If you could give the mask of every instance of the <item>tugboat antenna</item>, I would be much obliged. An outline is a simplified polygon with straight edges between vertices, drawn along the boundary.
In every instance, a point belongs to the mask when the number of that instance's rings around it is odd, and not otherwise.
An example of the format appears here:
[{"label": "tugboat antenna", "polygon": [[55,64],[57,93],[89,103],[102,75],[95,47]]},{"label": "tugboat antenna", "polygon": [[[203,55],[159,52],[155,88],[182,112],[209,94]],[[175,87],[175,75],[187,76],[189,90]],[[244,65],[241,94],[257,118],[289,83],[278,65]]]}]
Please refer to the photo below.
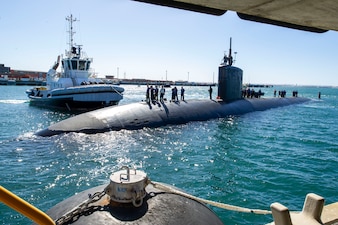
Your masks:
[{"label": "tugboat antenna", "polygon": [[77,32],[73,31],[73,22],[75,22],[78,20],[75,18],[73,19],[72,13],[71,15],[66,17],[66,20],[69,21],[69,48],[68,56],[71,57],[73,45],[73,37],[74,33],[75,33]]}]

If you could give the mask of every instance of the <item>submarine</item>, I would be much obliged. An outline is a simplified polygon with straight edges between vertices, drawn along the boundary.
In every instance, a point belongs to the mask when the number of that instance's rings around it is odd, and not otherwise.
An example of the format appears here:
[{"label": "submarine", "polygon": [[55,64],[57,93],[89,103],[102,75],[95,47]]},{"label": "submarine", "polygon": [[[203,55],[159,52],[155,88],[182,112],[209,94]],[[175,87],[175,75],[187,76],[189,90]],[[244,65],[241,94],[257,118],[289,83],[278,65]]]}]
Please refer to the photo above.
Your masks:
[{"label": "submarine", "polygon": [[132,130],[142,129],[146,127],[153,128],[169,125],[176,125],[196,121],[206,121],[212,119],[223,118],[232,115],[242,115],[250,112],[267,110],[273,108],[303,103],[310,100],[299,96],[287,97],[261,98],[243,98],[242,92],[243,74],[243,70],[237,67],[233,66],[233,59],[231,53],[231,37],[230,40],[230,48],[228,56],[224,55],[222,62],[218,69],[218,95],[217,99],[199,99],[183,101],[154,101],[133,103],[125,105],[108,107],[88,112],[63,120],[37,132],[36,135],[46,137],[65,133],[74,132],[90,134],[112,131],[118,131],[123,129]]}]

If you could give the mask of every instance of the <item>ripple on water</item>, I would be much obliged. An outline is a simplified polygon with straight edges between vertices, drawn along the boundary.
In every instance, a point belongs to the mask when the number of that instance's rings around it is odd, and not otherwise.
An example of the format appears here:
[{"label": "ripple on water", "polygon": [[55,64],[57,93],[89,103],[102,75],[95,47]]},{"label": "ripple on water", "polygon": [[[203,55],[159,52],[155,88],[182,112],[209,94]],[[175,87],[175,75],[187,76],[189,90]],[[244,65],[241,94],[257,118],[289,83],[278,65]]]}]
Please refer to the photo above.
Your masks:
[{"label": "ripple on water", "polygon": [[[336,89],[329,93],[322,89],[322,99],[298,105],[202,122],[194,122],[182,125],[132,131],[115,131],[92,135],[72,133],[48,138],[36,137],[33,133],[70,115],[33,108],[25,104],[1,104],[0,116],[7,119],[0,122],[1,128],[5,130],[0,138],[0,146],[2,153],[0,160],[2,185],[9,188],[35,205],[45,211],[62,200],[90,187],[108,183],[110,174],[125,165],[131,166],[146,171],[150,179],[174,185],[199,197],[249,208],[269,209],[269,205],[273,202],[278,201],[294,210],[300,210],[306,194],[312,192],[325,196],[327,204],[337,200],[336,193],[338,182],[336,174],[336,167],[338,159],[338,146],[335,135],[338,131],[336,95]],[[225,224],[265,224],[272,220],[271,216],[245,214],[213,208],[221,218]],[[0,222],[16,220],[20,225],[30,223],[0,204]],[[144,96],[144,87],[133,87],[136,94],[126,101],[140,101]],[[201,87],[197,92],[190,95],[202,96],[208,93]],[[314,98],[318,91],[313,92],[303,94]],[[22,119],[23,114],[28,115],[29,120]],[[303,93],[307,89],[298,90]]]}]

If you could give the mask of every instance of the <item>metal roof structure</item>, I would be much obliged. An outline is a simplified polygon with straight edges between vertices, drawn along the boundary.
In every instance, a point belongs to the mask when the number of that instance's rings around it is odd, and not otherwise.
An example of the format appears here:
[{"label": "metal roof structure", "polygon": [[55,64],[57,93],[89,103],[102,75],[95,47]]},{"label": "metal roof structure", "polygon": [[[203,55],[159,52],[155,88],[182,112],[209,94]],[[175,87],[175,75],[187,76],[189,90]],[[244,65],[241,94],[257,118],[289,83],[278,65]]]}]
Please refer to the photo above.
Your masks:
[{"label": "metal roof structure", "polygon": [[137,1],[187,10],[215,15],[222,15],[228,11],[235,11],[241,19],[264,23],[302,30],[320,33],[330,30],[338,31],[338,1],[332,0],[260,0],[135,0]]}]

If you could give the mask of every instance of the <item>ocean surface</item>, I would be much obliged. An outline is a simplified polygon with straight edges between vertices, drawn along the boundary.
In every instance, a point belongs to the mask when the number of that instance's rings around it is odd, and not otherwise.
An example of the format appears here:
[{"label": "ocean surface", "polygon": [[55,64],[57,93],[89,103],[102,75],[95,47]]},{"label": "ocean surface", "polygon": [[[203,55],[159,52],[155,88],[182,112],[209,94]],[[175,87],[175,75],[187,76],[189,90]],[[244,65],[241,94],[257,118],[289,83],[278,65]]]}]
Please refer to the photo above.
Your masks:
[{"label": "ocean surface", "polygon": [[[324,197],[327,204],[338,201],[338,88],[330,87],[278,86],[262,89],[266,97],[273,97],[273,90],[286,90],[289,97],[293,90],[298,90],[299,96],[311,98],[309,102],[303,104],[295,105],[203,122],[192,122],[187,124],[150,129],[146,128],[138,131],[115,131],[91,135],[72,133],[50,137],[36,137],[35,132],[72,115],[34,107],[29,105],[25,92],[28,86],[0,86],[0,184],[45,212],[59,202],[81,191],[103,184],[108,184],[110,174],[127,165],[145,171],[151,180],[173,185],[198,197],[243,207],[269,210],[271,202],[279,202],[294,211],[301,211],[306,193],[315,193]],[[265,224],[272,221],[272,215],[259,215],[234,212],[211,207],[225,224]],[[30,220],[25,218],[0,202],[0,224],[31,224]],[[145,100],[145,86],[122,86],[126,89],[120,105]],[[208,87],[186,87],[185,99],[208,98]],[[321,99],[317,98],[321,91]],[[217,91],[214,87],[214,97]]]}]

